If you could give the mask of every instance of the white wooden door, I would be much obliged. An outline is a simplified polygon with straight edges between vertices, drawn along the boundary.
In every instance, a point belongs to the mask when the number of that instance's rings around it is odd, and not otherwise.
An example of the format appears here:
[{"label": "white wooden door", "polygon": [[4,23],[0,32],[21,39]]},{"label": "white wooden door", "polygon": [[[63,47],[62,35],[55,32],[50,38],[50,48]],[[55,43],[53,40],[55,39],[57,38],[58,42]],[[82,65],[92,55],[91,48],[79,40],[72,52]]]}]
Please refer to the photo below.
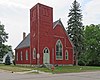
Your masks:
[{"label": "white wooden door", "polygon": [[50,62],[50,58],[49,49],[47,48],[45,48],[43,52],[44,52],[43,55],[43,64],[49,64]]}]

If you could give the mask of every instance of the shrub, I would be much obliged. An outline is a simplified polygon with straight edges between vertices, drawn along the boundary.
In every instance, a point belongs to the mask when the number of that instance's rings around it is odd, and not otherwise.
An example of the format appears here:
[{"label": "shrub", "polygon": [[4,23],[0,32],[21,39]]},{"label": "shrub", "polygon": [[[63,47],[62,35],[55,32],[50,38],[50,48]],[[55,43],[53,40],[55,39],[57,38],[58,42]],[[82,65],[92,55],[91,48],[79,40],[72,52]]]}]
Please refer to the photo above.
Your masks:
[{"label": "shrub", "polygon": [[5,65],[10,65],[11,63],[10,62],[10,58],[8,54],[5,60]]}]

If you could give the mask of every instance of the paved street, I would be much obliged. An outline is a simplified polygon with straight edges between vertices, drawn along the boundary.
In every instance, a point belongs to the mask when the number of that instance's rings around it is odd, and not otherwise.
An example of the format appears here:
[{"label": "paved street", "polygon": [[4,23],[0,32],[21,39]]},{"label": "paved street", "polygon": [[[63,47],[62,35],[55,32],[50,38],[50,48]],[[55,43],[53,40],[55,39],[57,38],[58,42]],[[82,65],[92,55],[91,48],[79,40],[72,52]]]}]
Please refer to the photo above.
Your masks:
[{"label": "paved street", "polygon": [[100,71],[94,72],[88,72],[76,73],[72,73],[58,74],[28,74],[14,73],[2,71],[0,71],[0,80],[100,80]]}]

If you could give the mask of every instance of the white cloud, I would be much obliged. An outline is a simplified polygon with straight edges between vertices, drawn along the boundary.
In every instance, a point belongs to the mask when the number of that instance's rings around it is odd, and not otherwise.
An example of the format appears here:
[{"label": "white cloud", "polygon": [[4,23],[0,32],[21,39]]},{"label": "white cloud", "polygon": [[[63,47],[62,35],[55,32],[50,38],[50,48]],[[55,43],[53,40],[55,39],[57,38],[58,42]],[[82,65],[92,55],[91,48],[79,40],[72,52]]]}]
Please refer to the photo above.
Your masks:
[{"label": "white cloud", "polygon": [[88,3],[87,3],[84,9],[84,17],[83,15],[84,19],[84,23],[85,25],[94,24],[100,24],[100,0],[92,0]]},{"label": "white cloud", "polygon": [[20,3],[16,2],[18,0],[14,1],[15,0],[11,1],[7,0],[1,0],[3,1],[0,0],[0,4],[8,6],[12,6],[13,7],[14,6],[22,8],[27,8],[29,7]]},{"label": "white cloud", "polygon": [[18,7],[14,6],[10,6],[6,5],[6,7],[3,3],[3,6],[1,3],[0,8],[0,12],[1,10],[0,15],[0,19],[1,23],[5,25],[5,29],[8,34],[9,32],[9,38],[7,44],[14,46],[13,47],[13,49],[17,46],[22,39],[22,32],[24,31],[28,33],[29,33],[29,29],[28,24],[29,23],[28,20],[28,9]]}]

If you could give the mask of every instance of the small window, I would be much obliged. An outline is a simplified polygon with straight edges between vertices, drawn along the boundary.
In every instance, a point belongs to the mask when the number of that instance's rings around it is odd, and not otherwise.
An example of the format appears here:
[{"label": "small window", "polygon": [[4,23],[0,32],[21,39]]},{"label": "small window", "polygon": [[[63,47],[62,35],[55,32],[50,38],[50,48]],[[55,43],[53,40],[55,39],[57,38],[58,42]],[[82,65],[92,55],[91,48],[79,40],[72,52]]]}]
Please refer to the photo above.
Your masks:
[{"label": "small window", "polygon": [[18,51],[16,55],[16,59],[18,62]]},{"label": "small window", "polygon": [[68,51],[66,49],[65,55],[65,59],[68,60]]},{"label": "small window", "polygon": [[22,54],[22,50],[21,52],[21,56],[20,59],[23,60]]},{"label": "small window", "polygon": [[34,47],[33,52],[33,59],[36,59],[36,49]]},{"label": "small window", "polygon": [[26,60],[28,60],[28,51],[26,49]]}]

